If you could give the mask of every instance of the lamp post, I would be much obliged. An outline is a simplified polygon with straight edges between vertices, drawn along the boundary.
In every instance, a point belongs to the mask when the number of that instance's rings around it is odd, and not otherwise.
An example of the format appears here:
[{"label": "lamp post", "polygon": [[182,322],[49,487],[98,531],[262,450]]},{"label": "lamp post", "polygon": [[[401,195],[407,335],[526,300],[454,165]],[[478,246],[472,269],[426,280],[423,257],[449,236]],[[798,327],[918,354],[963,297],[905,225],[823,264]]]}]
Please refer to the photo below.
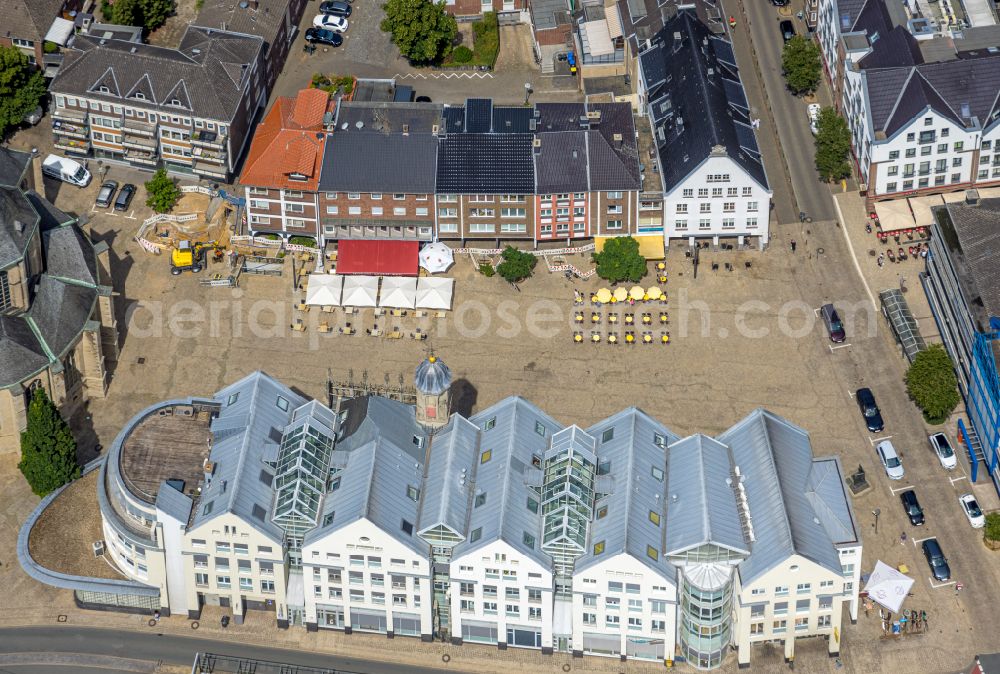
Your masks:
[{"label": "lamp post", "polygon": [[524,105],[527,106],[529,101],[530,95],[532,92],[531,82],[525,82],[524,84],[525,94],[525,98]]},{"label": "lamp post", "polygon": [[880,514],[880,510],[881,509],[877,508],[872,511],[874,518],[874,522],[875,534],[877,534],[878,528],[878,522]]}]

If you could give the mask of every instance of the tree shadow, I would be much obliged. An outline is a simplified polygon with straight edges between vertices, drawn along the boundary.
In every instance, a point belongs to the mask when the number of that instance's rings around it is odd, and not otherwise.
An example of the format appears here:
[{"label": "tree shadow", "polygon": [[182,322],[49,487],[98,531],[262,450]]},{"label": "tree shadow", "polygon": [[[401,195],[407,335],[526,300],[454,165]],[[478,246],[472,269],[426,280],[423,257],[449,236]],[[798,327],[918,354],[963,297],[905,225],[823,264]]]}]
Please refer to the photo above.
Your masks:
[{"label": "tree shadow", "polygon": [[463,378],[454,381],[451,386],[451,412],[456,413],[467,418],[472,414],[476,406],[478,398],[478,391],[467,379]]}]

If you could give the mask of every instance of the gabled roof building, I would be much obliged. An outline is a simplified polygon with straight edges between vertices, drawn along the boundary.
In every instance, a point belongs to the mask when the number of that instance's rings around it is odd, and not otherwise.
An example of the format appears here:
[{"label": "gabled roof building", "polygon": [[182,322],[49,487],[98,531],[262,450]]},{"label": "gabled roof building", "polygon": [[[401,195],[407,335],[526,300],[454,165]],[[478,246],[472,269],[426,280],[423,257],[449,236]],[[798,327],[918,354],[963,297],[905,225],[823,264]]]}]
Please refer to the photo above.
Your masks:
[{"label": "gabled roof building", "polygon": [[693,246],[698,238],[709,238],[717,246],[724,237],[741,246],[753,239],[762,247],[767,244],[771,191],[755,135],[754,126],[731,44],[723,36],[715,36],[693,11],[681,10],[657,35],[639,57],[642,85],[641,93],[652,125],[664,201],[664,239],[682,239]]},{"label": "gabled roof building", "polygon": [[[166,401],[141,412],[119,434],[104,465],[98,493],[110,558],[130,581],[157,588],[160,610],[198,616],[204,603],[228,605],[239,622],[248,610],[269,610],[280,624],[370,632],[477,643],[672,663],[677,652],[700,669],[716,669],[734,648],[741,664],[749,663],[754,644],[782,640],[790,660],[797,637],[824,636],[837,654],[842,610],[856,617],[861,545],[837,458],[814,458],[807,432],[764,410],[756,410],[721,435],[680,437],[637,408],[628,408],[587,428],[565,425],[522,397],[506,398],[468,418],[447,412],[450,371],[433,355],[416,368],[417,405],[375,396],[340,400],[333,409],[305,398],[258,371],[207,398]],[[791,580],[795,581],[795,628],[784,624]]]}]

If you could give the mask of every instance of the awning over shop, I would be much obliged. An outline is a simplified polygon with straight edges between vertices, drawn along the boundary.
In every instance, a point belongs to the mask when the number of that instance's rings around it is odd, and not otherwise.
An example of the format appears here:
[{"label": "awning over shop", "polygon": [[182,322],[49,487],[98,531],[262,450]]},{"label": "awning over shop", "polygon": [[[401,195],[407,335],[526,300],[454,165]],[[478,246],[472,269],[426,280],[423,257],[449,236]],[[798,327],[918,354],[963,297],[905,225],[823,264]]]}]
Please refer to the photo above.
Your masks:
[{"label": "awning over shop", "polygon": [[941,195],[928,195],[930,196],[910,198],[909,200],[915,223],[918,226],[928,227],[934,223],[934,218],[932,208],[944,204],[944,200]]},{"label": "awning over shop", "polygon": [[74,31],[74,22],[57,16],[49,29],[44,39],[47,41],[55,43],[61,46],[66,46]]},{"label": "awning over shop", "polygon": [[418,263],[419,243],[415,241],[369,240],[341,240],[338,247],[337,260],[337,274],[399,275],[406,276],[416,276],[418,272]]},{"label": "awning over shop", "polygon": [[906,199],[896,199],[898,200],[875,202],[875,211],[879,219],[879,223],[883,231],[889,231],[903,229],[913,228],[915,225],[912,213]]},{"label": "awning over shop", "polygon": [[417,293],[417,278],[411,277],[387,277],[382,279],[379,300],[379,306],[384,307],[414,309]]},{"label": "awning over shop", "polygon": [[[639,253],[648,260],[659,260],[665,258],[664,240],[662,235],[651,235],[647,236],[636,236],[632,237],[639,243]],[[605,244],[611,237],[595,237],[595,252],[601,252]]]},{"label": "awning over shop", "polygon": [[344,277],[331,274],[311,274],[308,278],[308,282],[306,294],[306,304],[318,306],[339,306]]},{"label": "awning over shop", "polygon": [[454,278],[422,277],[417,280],[416,301],[416,307],[424,309],[449,310],[452,304]]}]

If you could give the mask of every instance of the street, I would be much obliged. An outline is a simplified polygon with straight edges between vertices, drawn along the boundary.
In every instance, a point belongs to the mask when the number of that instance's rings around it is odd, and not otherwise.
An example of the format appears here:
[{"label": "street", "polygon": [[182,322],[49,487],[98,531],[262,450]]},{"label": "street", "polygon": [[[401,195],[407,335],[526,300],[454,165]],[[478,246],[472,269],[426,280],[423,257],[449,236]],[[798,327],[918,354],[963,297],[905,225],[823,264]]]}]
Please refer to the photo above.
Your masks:
[{"label": "street", "polygon": [[[367,661],[344,657],[243,644],[237,646],[228,642],[201,638],[181,637],[159,633],[139,633],[131,631],[75,627],[39,627],[0,629],[0,673],[11,671],[30,673],[72,671],[85,667],[89,671],[113,672],[122,671],[140,671],[141,667],[133,666],[123,670],[112,664],[105,666],[96,661],[67,663],[61,665],[45,664],[47,656],[52,654],[99,655],[131,661],[136,666],[136,661],[191,667],[197,652],[208,652],[303,666],[330,668],[358,674],[430,674],[436,670],[412,666]],[[29,670],[29,665],[10,666],[4,656],[13,653],[36,653],[41,664]]]}]

